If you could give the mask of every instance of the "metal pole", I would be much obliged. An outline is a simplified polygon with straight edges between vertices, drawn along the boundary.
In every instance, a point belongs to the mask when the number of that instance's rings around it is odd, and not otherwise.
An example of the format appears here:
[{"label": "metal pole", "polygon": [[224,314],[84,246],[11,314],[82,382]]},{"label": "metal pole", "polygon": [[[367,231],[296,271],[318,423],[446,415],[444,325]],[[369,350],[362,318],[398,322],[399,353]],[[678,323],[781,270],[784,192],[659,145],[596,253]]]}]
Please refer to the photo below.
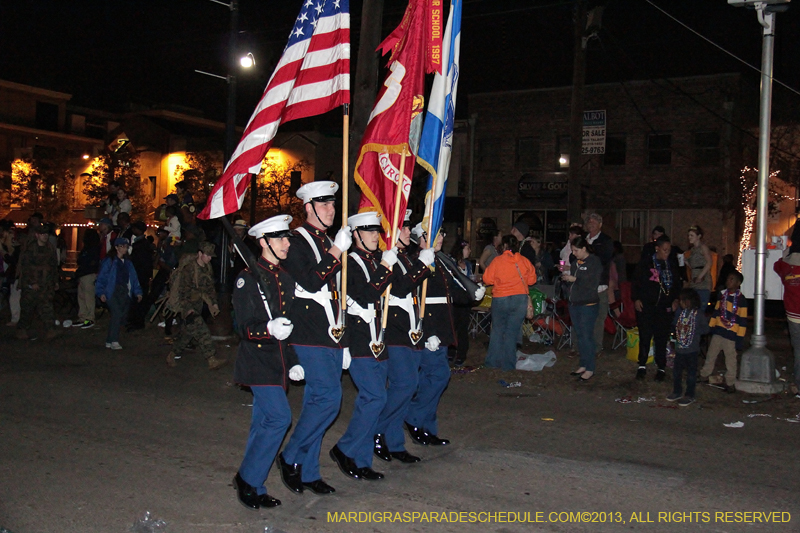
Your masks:
[{"label": "metal pole", "polygon": [[[220,312],[216,320],[211,324],[212,338],[223,339],[228,337],[233,333],[231,308],[230,277],[230,257],[229,244],[231,236],[235,236],[227,217],[222,217],[224,230],[220,240],[219,261],[219,290],[218,297]],[[236,143],[235,133],[236,111],[236,78],[234,74],[236,66],[236,49],[238,30],[238,0],[232,0],[228,6],[230,11],[229,60],[227,82],[227,104],[224,155],[225,165],[230,160]]]},{"label": "metal pole", "polygon": [[765,284],[766,246],[766,237],[768,206],[768,193],[770,169],[769,159],[773,61],[774,37],[775,13],[758,9],[759,20],[764,28],[763,33],[761,76],[758,164],[757,219],[756,263],[754,301],[754,327],[751,342],[752,346],[758,348],[766,346],[766,339],[764,332]]},{"label": "metal pole", "polygon": [[767,349],[764,331],[766,245],[766,230],[768,205],[770,129],[775,13],[767,10],[770,6],[760,3],[756,8],[759,21],[763,27],[761,92],[760,97],[758,183],[756,209],[757,207],[757,237],[754,303],[754,326],[751,338],[751,346],[742,355],[736,390],[749,393],[762,394],[772,394],[780,392],[783,388],[783,384],[775,380],[775,362],[773,354]]}]

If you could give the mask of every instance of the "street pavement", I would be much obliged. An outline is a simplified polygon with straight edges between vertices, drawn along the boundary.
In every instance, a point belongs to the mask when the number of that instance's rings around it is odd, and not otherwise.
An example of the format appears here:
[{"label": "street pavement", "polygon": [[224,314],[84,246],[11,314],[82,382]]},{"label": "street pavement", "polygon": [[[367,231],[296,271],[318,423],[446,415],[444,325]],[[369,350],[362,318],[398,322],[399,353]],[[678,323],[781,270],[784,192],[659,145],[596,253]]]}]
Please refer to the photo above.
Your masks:
[{"label": "street pavement", "polygon": [[[759,404],[743,403],[761,398],[700,386],[697,404],[679,409],[663,400],[670,385],[633,380],[635,367],[621,351],[602,355],[593,381],[583,386],[567,375],[577,361],[560,351],[556,365],[541,372],[503,372],[480,368],[454,373],[440,405],[440,436],[451,439],[451,446],[433,448],[407,444],[408,451],[424,458],[420,464],[408,465],[375,459],[373,467],[387,476],[376,482],[347,479],[326,454],[346,428],[356,391],[345,373],[342,411],[323,440],[322,477],[337,489],[333,496],[295,495],[283,486],[274,467],[267,482],[268,492],[284,502],[280,507],[252,512],[238,504],[232,484],[249,430],[251,396],[232,384],[232,365],[211,372],[198,352],[186,352],[175,369],[166,367],[163,331],[150,324],[145,331],[122,336],[122,352],[104,349],[105,320],[92,330],[71,329],[55,341],[18,341],[9,327],[0,330],[0,525],[13,533],[126,532],[146,512],[167,522],[165,532],[273,532],[394,532],[707,531],[711,532],[800,531],[800,466],[797,461],[800,424],[786,421],[800,414],[800,401],[787,393]],[[778,321],[767,330],[781,367],[787,364],[788,346]],[[303,388],[293,384],[288,394],[296,422]],[[473,345],[468,363],[479,363],[486,351],[481,338]],[[235,358],[235,341],[217,343],[221,356]],[[723,427],[723,423],[745,422],[741,429]],[[522,385],[505,389],[499,380]]]}]

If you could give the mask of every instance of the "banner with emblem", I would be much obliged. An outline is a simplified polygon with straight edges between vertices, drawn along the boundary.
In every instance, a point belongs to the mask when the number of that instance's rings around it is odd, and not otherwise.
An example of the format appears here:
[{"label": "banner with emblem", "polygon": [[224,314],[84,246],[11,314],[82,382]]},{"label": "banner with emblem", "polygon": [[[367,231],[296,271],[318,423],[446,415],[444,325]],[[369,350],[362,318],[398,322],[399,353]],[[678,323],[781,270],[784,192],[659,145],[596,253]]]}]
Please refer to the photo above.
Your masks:
[{"label": "banner with emblem", "polygon": [[[403,187],[399,214],[405,213],[413,173],[415,157],[421,132],[424,102],[424,77],[426,70],[426,26],[430,25],[429,9],[431,0],[411,0],[400,24],[379,47],[383,54],[391,51],[388,74],[380,90],[366,128],[355,167],[354,177],[362,192],[359,211],[376,211],[382,215],[382,225],[387,234],[391,233],[397,187]],[[405,154],[404,176],[400,176],[401,154]]]},{"label": "banner with emblem", "polygon": [[422,226],[429,235],[436,236],[442,224],[444,213],[445,194],[451,158],[457,88],[459,79],[459,70],[462,0],[452,0],[445,35],[445,48],[442,57],[444,65],[444,73],[435,75],[418,152],[418,163],[430,173],[426,198],[426,206]]}]

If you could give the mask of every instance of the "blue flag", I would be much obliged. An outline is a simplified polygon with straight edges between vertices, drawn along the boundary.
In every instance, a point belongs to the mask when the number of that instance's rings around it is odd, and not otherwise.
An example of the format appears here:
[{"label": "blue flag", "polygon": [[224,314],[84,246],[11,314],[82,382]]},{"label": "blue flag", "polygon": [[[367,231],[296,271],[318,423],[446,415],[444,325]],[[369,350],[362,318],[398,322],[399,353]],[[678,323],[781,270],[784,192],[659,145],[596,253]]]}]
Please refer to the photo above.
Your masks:
[{"label": "blue flag", "polygon": [[442,63],[442,72],[435,75],[417,155],[418,162],[430,173],[425,211],[422,226],[430,237],[429,242],[433,243],[443,221],[446,185],[451,157],[457,89],[459,74],[460,38],[462,0],[451,0],[451,7],[443,40]]}]

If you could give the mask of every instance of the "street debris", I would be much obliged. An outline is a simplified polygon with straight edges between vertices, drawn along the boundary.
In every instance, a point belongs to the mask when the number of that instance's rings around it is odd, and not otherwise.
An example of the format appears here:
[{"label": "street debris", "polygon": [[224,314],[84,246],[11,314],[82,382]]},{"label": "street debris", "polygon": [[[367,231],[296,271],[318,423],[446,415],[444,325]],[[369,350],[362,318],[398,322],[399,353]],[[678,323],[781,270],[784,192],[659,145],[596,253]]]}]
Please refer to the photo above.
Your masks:
[{"label": "street debris", "polygon": [[744,427],[744,423],[740,421],[736,421],[738,422],[726,423],[722,424],[726,427],[731,428],[740,428]]},{"label": "street debris", "polygon": [[767,417],[771,418],[772,416],[771,414],[767,414],[760,413],[756,414],[749,414],[748,417],[749,418],[763,417]]},{"label": "street debris", "polygon": [[632,396],[626,396],[619,398],[615,399],[615,402],[625,404],[635,403],[652,402],[656,401],[655,397],[648,398],[642,397],[636,398],[638,399],[633,399]]},{"label": "street debris", "polygon": [[551,350],[543,354],[525,354],[520,351],[516,351],[517,358],[515,367],[517,370],[532,371],[540,371],[547,367],[552,367],[556,362],[557,358],[555,353]]},{"label": "street debris", "polygon": [[502,386],[506,388],[512,388],[521,387],[521,382],[513,382],[509,383],[504,380],[499,380],[498,383]]},{"label": "street debris", "polygon": [[136,520],[131,528],[132,533],[160,533],[166,531],[167,523],[163,520],[152,517],[149,511],[144,513],[142,518]]}]

